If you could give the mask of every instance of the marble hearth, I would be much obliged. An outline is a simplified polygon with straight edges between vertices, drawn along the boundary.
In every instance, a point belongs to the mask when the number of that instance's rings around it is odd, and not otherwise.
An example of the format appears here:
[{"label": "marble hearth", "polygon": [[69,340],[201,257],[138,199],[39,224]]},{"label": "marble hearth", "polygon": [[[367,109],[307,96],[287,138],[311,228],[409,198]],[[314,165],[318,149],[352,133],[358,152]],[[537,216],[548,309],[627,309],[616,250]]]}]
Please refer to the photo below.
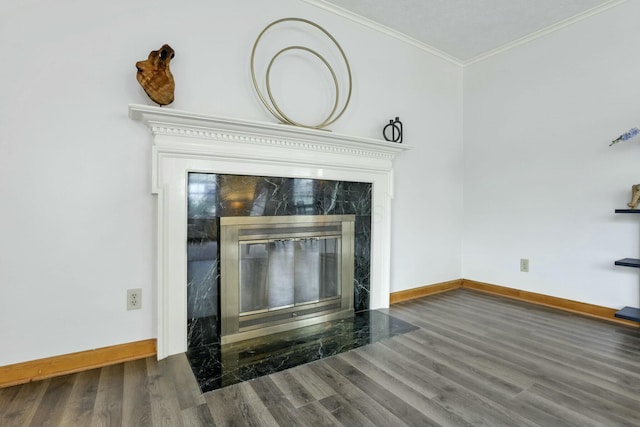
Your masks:
[{"label": "marble hearth", "polygon": [[[208,250],[204,247],[208,238],[198,241],[198,232],[212,232],[216,219],[207,224],[190,213],[189,189],[195,181],[246,180],[271,188],[315,188],[313,199],[301,204],[287,205],[292,199],[285,198],[275,203],[276,209],[291,209],[298,214],[322,214],[330,205],[356,215],[356,229],[360,228],[361,247],[360,251],[370,256],[356,271],[356,304],[365,309],[387,308],[389,303],[390,235],[390,216],[393,193],[393,157],[410,146],[289,126],[209,116],[165,108],[137,105],[129,105],[129,117],[147,125],[153,136],[151,167],[152,192],[158,196],[157,263],[157,315],[158,359],[187,351],[188,343],[198,334],[193,327],[194,312],[204,309],[196,304],[197,297],[188,292],[188,276],[217,273],[215,267],[189,274],[190,262]],[[239,216],[253,213],[243,210],[242,201],[227,200],[222,208],[236,211]],[[258,200],[252,199],[251,206],[261,206]],[[197,246],[187,251],[187,241]],[[367,195],[366,202],[361,202],[363,193]]]},{"label": "marble hearth", "polygon": [[373,343],[415,330],[417,327],[378,310],[358,311],[350,318],[326,322],[268,336],[225,345],[215,344],[197,347],[187,351],[187,356],[195,377],[203,393],[262,376],[282,371],[303,364],[342,353],[365,345]]}]

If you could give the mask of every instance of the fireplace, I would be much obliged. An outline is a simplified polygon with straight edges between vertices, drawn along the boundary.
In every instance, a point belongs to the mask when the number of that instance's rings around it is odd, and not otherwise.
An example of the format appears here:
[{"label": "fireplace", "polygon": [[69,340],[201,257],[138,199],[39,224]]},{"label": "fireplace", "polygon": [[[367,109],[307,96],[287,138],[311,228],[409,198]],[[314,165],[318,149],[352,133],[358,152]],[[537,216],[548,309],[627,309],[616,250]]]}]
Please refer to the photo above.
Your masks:
[{"label": "fireplace", "polygon": [[[319,282],[340,283],[340,295],[353,301],[350,305],[355,312],[370,309],[371,271],[372,183],[315,179],[188,172],[187,197],[187,348],[191,349],[231,340],[220,334],[228,316],[225,312],[234,311],[236,317],[243,312],[244,328],[259,328],[259,319],[282,317],[278,321],[283,324],[295,319],[305,319],[299,325],[309,324],[312,313],[329,319],[348,314],[349,307],[338,308],[327,295],[323,302],[298,301],[298,306],[307,309],[304,313],[286,306],[290,304],[273,302],[270,306],[260,305],[255,295],[228,299],[228,282],[238,289],[241,274],[254,277],[256,286],[267,294],[268,271],[256,265],[269,263],[269,252],[273,256],[271,262],[289,262],[285,270],[294,270],[289,280],[272,276],[271,280],[283,281],[282,288],[297,282],[299,289],[306,279],[295,280],[296,273],[300,279],[305,264],[320,266],[320,257],[327,268],[315,272],[313,278]],[[242,254],[248,252],[252,258],[244,260],[246,269],[242,269]],[[254,336],[257,332],[234,336],[233,340]],[[265,329],[262,333],[286,329],[284,324],[277,328]],[[334,252],[340,255],[339,263],[330,262]],[[282,256],[280,252],[288,252],[289,258]],[[225,244],[227,234],[233,238]],[[345,276],[336,269],[345,269]],[[234,334],[240,332],[236,323]],[[250,320],[256,325],[246,325]],[[287,327],[294,327],[295,321]]]},{"label": "fireplace", "polygon": [[[319,181],[366,183],[371,187],[370,228],[370,263],[365,273],[371,279],[366,294],[369,309],[388,308],[389,302],[391,255],[391,203],[393,196],[393,159],[398,153],[411,148],[406,145],[278,124],[211,116],[172,109],[138,105],[129,105],[129,117],[145,124],[154,136],[151,151],[151,192],[157,195],[157,350],[159,359],[186,351],[188,314],[187,279],[189,265],[185,244],[191,240],[188,213],[187,190],[191,173],[270,177]],[[267,216],[278,216],[277,212]]]},{"label": "fireplace", "polygon": [[296,215],[292,216],[251,217],[223,217],[220,224],[221,258],[221,343],[225,344],[353,315],[354,263],[354,239],[355,215]]}]

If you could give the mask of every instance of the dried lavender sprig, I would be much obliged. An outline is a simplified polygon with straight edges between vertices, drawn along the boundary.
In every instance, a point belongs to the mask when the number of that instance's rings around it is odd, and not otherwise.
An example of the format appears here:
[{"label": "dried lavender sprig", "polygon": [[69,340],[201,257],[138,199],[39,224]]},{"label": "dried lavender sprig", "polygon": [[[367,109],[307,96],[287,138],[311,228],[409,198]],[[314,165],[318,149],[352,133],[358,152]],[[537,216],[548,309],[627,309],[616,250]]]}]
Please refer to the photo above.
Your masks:
[{"label": "dried lavender sprig", "polygon": [[634,127],[628,131],[612,141],[609,146],[611,146],[617,143],[628,140],[637,135],[640,133],[640,129]]}]

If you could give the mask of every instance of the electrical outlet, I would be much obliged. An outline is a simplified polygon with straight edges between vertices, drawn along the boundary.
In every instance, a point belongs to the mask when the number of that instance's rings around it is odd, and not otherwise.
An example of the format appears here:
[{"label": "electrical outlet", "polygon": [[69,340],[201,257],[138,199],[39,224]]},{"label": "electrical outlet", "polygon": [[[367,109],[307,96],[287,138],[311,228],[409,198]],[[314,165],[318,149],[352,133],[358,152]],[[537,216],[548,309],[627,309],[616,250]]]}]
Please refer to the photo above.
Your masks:
[{"label": "electrical outlet", "polygon": [[137,289],[128,289],[127,292],[127,310],[133,310],[140,309],[141,307],[141,289],[139,288]]},{"label": "electrical outlet", "polygon": [[529,259],[523,259],[525,258],[521,259],[520,260],[520,271],[523,272],[529,272]]}]

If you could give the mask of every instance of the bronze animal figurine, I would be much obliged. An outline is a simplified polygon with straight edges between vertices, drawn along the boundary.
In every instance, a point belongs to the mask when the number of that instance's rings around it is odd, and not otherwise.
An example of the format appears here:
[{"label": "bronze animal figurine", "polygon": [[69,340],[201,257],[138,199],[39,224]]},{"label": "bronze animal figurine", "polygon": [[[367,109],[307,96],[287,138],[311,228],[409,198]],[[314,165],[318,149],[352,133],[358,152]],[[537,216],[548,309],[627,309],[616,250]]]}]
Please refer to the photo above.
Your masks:
[{"label": "bronze animal figurine", "polygon": [[632,186],[632,198],[631,202],[626,205],[632,209],[636,209],[640,200],[640,184],[636,184]]},{"label": "bronze animal figurine", "polygon": [[175,81],[169,67],[171,59],[175,57],[175,51],[167,44],[165,44],[158,50],[151,51],[146,61],[140,61],[136,63],[137,73],[136,78],[149,97],[155,102],[161,106],[171,104],[174,100]]}]

